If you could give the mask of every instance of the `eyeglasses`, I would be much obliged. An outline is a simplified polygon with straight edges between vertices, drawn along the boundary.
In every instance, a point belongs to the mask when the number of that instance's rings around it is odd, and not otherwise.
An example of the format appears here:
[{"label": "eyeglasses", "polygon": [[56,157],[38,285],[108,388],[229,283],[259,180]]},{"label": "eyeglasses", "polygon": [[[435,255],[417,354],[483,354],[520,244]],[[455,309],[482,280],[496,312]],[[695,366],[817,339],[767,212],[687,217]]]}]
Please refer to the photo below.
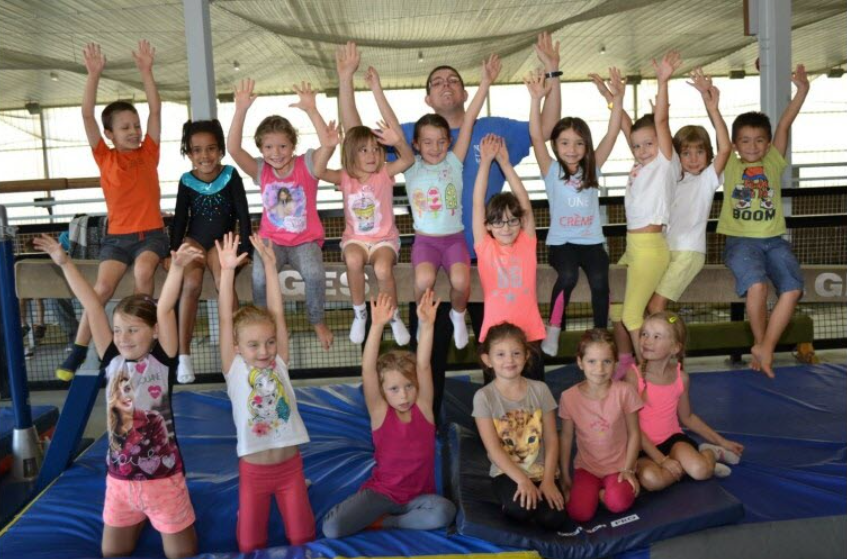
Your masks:
[{"label": "eyeglasses", "polygon": [[460,84],[461,80],[456,76],[451,76],[445,79],[443,78],[437,78],[430,81],[430,88],[441,88],[446,85],[453,86]]},{"label": "eyeglasses", "polygon": [[490,225],[494,228],[498,229],[502,228],[507,225],[510,227],[514,227],[519,226],[521,222],[520,218],[513,217],[507,220],[498,220],[490,222]]}]

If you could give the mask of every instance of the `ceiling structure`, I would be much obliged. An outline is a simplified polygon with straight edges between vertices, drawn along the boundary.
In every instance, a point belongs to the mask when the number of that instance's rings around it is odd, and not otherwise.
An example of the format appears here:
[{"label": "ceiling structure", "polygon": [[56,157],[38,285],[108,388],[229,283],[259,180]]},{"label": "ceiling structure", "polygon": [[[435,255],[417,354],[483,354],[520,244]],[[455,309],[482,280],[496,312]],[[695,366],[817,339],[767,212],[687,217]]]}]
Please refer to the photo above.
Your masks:
[{"label": "ceiling structure", "polygon": [[[245,77],[255,78],[259,94],[290,93],[292,84],[307,81],[320,91],[337,89],[334,50],[348,40],[356,40],[362,52],[362,67],[376,66],[386,88],[422,88],[431,67],[447,63],[459,69],[469,85],[478,82],[480,62],[490,52],[499,52],[504,64],[498,83],[515,83],[538,65],[533,48],[538,32],[549,31],[561,43],[563,80],[584,81],[589,72],[604,72],[608,66],[618,66],[627,75],[653,76],[650,60],[673,48],[683,54],[682,73],[700,65],[711,75],[726,75],[734,69],[756,74],[757,38],[744,35],[743,0],[569,0],[547,1],[521,0],[414,0],[213,0],[210,5],[215,79],[218,93],[230,92],[235,81]],[[47,107],[80,105],[86,74],[82,59],[83,45],[98,41],[108,59],[97,101],[143,97],[143,90],[131,54],[139,39],[148,38],[157,50],[154,72],[163,99],[175,102],[189,99],[183,0],[1,0],[0,5],[0,109],[22,109],[28,102]],[[847,11],[844,0],[794,0],[792,8],[792,56],[795,63],[802,62],[814,74],[847,64]]]}]

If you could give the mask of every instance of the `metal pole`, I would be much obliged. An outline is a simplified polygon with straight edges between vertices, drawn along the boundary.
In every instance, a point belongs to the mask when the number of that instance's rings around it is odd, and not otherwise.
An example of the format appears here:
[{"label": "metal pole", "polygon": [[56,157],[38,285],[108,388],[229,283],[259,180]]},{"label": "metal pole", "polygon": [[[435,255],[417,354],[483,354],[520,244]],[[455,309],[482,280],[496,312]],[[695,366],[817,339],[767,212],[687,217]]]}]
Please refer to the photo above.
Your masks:
[{"label": "metal pole", "polygon": [[15,291],[14,268],[14,241],[17,230],[9,225],[5,206],[0,206],[0,305],[2,312],[3,332],[15,424],[13,434],[13,480],[30,480],[37,476],[42,461],[42,450],[39,443],[37,431],[33,425],[28,390],[19,312],[19,304]]}]

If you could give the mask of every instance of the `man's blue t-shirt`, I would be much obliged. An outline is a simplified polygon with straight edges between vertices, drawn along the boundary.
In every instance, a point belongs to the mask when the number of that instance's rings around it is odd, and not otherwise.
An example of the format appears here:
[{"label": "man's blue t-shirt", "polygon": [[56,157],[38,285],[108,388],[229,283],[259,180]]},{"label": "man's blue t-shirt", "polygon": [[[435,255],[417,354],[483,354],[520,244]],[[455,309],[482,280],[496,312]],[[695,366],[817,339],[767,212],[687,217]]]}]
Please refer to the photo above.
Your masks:
[{"label": "man's blue t-shirt", "polygon": [[[505,139],[512,165],[516,165],[529,154],[531,144],[528,122],[499,117],[483,117],[476,120],[470,146],[463,162],[462,218],[466,241],[471,258],[476,258],[473,246],[472,215],[473,191],[480,160],[480,143],[487,134],[494,134]],[[501,192],[506,179],[497,163],[491,165],[486,195],[486,202],[495,195]],[[412,144],[415,122],[401,124],[407,143]],[[452,142],[456,140],[460,128],[453,128],[451,132]]]}]

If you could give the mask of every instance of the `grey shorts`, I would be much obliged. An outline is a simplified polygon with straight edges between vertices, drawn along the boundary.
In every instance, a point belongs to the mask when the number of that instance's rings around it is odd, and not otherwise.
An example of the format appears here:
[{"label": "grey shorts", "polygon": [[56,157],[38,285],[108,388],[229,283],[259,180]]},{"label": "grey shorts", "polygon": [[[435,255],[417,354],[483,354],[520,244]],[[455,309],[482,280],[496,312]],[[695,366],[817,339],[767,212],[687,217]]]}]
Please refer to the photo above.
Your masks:
[{"label": "grey shorts", "polygon": [[101,241],[99,256],[100,261],[115,260],[130,266],[143,252],[149,251],[155,253],[161,260],[170,254],[169,238],[162,228],[135,233],[127,234],[105,235]]}]

